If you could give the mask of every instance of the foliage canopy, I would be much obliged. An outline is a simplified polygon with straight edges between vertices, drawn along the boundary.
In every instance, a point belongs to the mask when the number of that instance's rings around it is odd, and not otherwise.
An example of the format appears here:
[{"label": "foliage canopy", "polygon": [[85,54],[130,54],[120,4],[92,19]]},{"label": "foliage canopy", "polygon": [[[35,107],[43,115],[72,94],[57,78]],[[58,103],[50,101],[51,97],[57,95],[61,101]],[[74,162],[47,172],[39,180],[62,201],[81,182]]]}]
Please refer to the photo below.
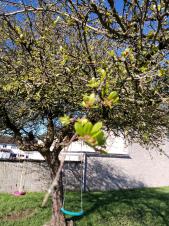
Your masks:
[{"label": "foliage canopy", "polygon": [[82,139],[90,145],[95,147],[104,144],[105,140],[102,130],[102,122],[105,130],[111,131],[116,135],[123,135],[126,139],[139,142],[143,144],[158,144],[168,131],[169,123],[168,109],[169,99],[168,53],[169,39],[169,3],[165,0],[134,0],[116,1],[112,0],[60,1],[45,0],[27,1],[12,1],[0,0],[0,11],[0,132],[13,134],[23,149],[38,150],[46,159],[54,176],[58,168],[59,162],[58,155],[62,148],[72,141],[72,137]]},{"label": "foliage canopy", "polygon": [[[60,142],[63,138],[62,130],[73,135],[73,124],[80,113],[84,115],[92,122],[103,121],[105,127],[117,134],[122,134],[126,137],[145,142],[158,140],[168,123],[168,47],[169,40],[168,27],[168,3],[164,1],[124,1],[120,1],[122,5],[120,9],[115,1],[109,0],[104,3],[100,1],[66,1],[56,3],[52,1],[47,2],[43,1],[32,2],[31,4],[1,1],[0,63],[1,83],[0,89],[1,95],[1,131],[7,129],[18,136],[32,135],[32,139],[36,137],[37,128],[44,123],[46,130],[46,144],[51,145],[55,136]],[[56,126],[58,117],[63,117],[64,114],[68,115],[67,127]]]}]

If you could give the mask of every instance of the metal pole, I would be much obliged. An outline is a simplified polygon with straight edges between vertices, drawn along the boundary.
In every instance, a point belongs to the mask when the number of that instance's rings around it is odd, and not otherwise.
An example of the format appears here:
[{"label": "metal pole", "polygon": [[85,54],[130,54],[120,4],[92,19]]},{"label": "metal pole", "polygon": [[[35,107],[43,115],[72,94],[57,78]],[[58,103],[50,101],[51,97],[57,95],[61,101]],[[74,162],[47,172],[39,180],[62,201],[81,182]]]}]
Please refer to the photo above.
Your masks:
[{"label": "metal pole", "polygon": [[84,156],[85,154],[84,159],[84,170],[83,168],[84,172],[83,183],[83,189],[85,193],[86,191],[86,189],[87,185],[86,187],[87,183],[87,155],[85,152]]}]

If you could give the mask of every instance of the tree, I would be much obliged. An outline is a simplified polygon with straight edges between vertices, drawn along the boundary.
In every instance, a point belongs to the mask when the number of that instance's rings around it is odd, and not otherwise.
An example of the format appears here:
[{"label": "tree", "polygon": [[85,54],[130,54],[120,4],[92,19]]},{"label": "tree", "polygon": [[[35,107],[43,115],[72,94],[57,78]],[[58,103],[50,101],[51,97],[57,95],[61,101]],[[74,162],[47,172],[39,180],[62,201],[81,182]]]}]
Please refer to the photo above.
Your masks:
[{"label": "tree", "polygon": [[[40,0],[31,4],[22,3],[14,1],[1,1],[0,24],[1,22],[0,43],[1,48],[0,57],[0,112],[1,116],[0,127],[1,132],[12,134],[23,150],[38,150],[45,158],[50,168],[51,178],[55,178],[61,164],[58,157],[61,150],[75,139],[82,139],[98,151],[105,141],[104,136],[101,130],[103,121],[104,130],[111,131],[116,135],[122,135],[127,139],[139,142],[143,144],[151,144],[158,145],[160,140],[165,136],[168,128],[168,103],[169,99],[168,92],[168,45],[169,41],[168,32],[168,1],[121,1],[120,10],[113,0],[104,1],[46,1]],[[58,185],[54,187],[52,194],[53,208],[53,225],[65,225],[64,218],[60,213],[62,197],[62,179],[59,175]]]}]

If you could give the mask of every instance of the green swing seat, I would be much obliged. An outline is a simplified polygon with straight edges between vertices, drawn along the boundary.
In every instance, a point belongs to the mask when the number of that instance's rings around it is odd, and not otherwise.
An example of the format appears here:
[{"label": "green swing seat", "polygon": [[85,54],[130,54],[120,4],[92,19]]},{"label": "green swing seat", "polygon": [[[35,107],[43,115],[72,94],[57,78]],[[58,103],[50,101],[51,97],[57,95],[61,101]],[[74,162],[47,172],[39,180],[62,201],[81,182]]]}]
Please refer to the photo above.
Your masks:
[{"label": "green swing seat", "polygon": [[[83,187],[84,175],[83,164],[82,166],[82,170],[81,185],[81,205],[80,210],[76,212],[68,210],[67,211],[64,207],[64,203],[65,199],[63,199],[63,205],[60,209],[61,212],[66,215],[74,217],[79,217],[83,216],[85,212],[83,210],[83,206],[82,208],[83,204],[82,197]],[[81,165],[83,163],[82,159],[81,161]],[[65,190],[66,192],[66,189]]]},{"label": "green swing seat", "polygon": [[78,212],[76,212],[65,210],[63,207],[60,209],[63,214],[68,215],[74,217],[79,217],[84,215],[84,211],[82,210]]}]

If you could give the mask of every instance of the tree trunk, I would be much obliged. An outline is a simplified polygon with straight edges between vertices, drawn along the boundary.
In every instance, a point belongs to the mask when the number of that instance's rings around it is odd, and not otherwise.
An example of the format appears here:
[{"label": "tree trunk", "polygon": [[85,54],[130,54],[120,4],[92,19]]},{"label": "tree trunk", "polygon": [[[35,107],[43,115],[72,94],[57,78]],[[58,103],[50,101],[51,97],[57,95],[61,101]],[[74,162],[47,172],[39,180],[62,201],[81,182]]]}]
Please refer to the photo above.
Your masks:
[{"label": "tree trunk", "polygon": [[[73,220],[71,219],[65,219],[64,215],[62,214],[60,210],[62,206],[63,202],[63,188],[62,173],[60,173],[58,180],[58,185],[55,187],[54,188],[51,194],[52,196],[52,218],[50,224],[45,225],[48,226],[73,226]],[[60,147],[51,152],[50,150],[49,150],[42,154],[45,158],[48,164],[50,170],[50,174],[52,181],[54,180],[59,171],[58,171],[61,165],[61,163],[59,159],[59,154],[62,149],[61,145]]]},{"label": "tree trunk", "polygon": [[[63,199],[63,187],[62,174],[61,174],[59,179],[59,183],[57,187],[56,187],[52,193],[52,215],[51,226],[73,226],[74,224],[72,219],[65,219],[64,215],[61,213],[60,208],[62,207]],[[54,179],[53,176],[52,179]],[[56,175],[57,171],[55,174]]]},{"label": "tree trunk", "polygon": [[[53,192],[52,193],[52,222],[54,226],[64,226],[66,225],[65,220],[65,218],[63,214],[61,213],[60,208],[62,207],[63,197],[63,190],[62,175],[60,175],[59,180],[58,186],[54,188]],[[55,167],[52,168],[55,168],[50,170],[52,170],[51,175],[51,179],[53,180],[55,178],[57,171],[59,167],[59,163],[61,162],[58,162]]]},{"label": "tree trunk", "polygon": [[63,195],[61,189],[63,188],[58,189],[60,188],[55,188],[53,192],[52,193],[52,222],[54,226],[64,226],[66,225],[64,216],[63,215],[60,211],[60,209],[62,206],[62,199]]},{"label": "tree trunk", "polygon": [[[60,208],[62,207],[63,197],[63,190],[62,175],[60,175],[59,180],[58,186],[54,188],[51,194],[52,198],[52,218],[50,223],[46,225],[55,226],[65,226],[67,225],[65,219],[64,215],[61,213]],[[49,151],[47,156],[45,156],[49,167],[50,169],[50,175],[52,180],[52,182],[55,177],[57,173],[60,163],[58,156],[54,155],[52,155]]]}]

